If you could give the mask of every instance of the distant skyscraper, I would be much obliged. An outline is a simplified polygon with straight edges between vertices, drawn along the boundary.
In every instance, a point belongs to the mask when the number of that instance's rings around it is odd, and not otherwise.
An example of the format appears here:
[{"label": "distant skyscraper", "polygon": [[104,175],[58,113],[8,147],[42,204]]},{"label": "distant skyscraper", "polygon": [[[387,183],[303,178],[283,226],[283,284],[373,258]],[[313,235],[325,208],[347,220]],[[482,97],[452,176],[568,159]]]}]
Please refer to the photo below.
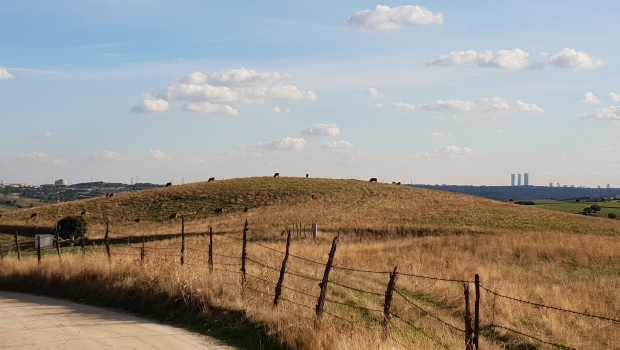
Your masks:
[{"label": "distant skyscraper", "polygon": [[607,183],[607,189],[611,189],[611,184],[609,183]]},{"label": "distant skyscraper", "polygon": [[553,182],[550,182],[549,185],[549,187],[553,187]]},{"label": "distant skyscraper", "polygon": [[524,173],[524,186],[529,186],[529,173]]},{"label": "distant skyscraper", "polygon": [[511,186],[515,187],[513,186],[515,186],[515,181],[516,177],[514,173],[512,174],[511,175]]},{"label": "distant skyscraper", "polygon": [[517,182],[519,184],[516,186],[522,186],[522,177],[521,173],[519,173],[517,174],[518,180]]}]

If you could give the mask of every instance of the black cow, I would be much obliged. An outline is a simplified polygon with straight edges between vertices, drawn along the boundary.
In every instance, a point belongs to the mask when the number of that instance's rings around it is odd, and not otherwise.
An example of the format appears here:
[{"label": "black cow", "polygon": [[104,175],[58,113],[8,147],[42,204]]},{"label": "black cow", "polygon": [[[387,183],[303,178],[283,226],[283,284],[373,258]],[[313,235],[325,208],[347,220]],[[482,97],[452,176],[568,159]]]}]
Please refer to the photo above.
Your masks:
[{"label": "black cow", "polygon": [[374,178],[370,178],[369,182],[375,182],[376,183],[377,182],[377,178],[376,178],[372,177]]},{"label": "black cow", "polygon": [[215,181],[215,177],[210,177],[207,182]]},{"label": "black cow", "polygon": [[172,186],[172,182],[167,182],[169,183],[166,183],[165,187],[169,187]]},{"label": "black cow", "polygon": [[276,178],[274,177],[279,177],[280,175],[278,171],[277,173],[275,173],[273,177]]}]

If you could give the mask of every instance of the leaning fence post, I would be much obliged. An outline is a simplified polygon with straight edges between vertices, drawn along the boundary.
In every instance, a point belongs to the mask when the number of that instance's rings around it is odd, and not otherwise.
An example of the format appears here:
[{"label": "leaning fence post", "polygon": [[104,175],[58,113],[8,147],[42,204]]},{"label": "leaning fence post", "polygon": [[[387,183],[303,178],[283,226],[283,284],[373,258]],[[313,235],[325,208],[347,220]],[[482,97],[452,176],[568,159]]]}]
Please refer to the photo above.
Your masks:
[{"label": "leaning fence post", "polygon": [[287,262],[288,261],[290,244],[291,236],[291,229],[288,230],[287,238],[285,254],[282,264],[278,281],[275,289],[274,306],[278,306],[282,291],[282,287],[284,280]]},{"label": "leaning fence post", "polygon": [[209,268],[210,272],[213,272],[213,234],[212,227],[209,227],[209,238],[210,240],[208,252],[208,260]]},{"label": "leaning fence post", "polygon": [[60,244],[59,237],[58,226],[55,226],[55,240],[57,253],[60,261],[62,261],[62,259],[60,249]]},{"label": "leaning fence post", "polygon": [[18,232],[16,231],[14,236],[17,252],[18,260],[22,259],[21,258],[21,255],[19,243],[18,238]]},{"label": "leaning fence post", "polygon": [[41,237],[39,236],[37,236],[37,254],[38,264],[41,264]]},{"label": "leaning fence post", "polygon": [[243,231],[243,235],[242,256],[242,260],[241,265],[242,265],[240,270],[242,273],[242,285],[245,285],[247,281],[246,280],[246,265],[247,249],[246,251],[247,243],[248,222],[247,219],[246,219]]},{"label": "leaning fence post", "polygon": [[390,275],[390,279],[385,293],[384,312],[384,319],[382,323],[383,331],[383,340],[386,341],[389,334],[388,330],[388,326],[391,319],[390,309],[391,307],[393,297],[393,293],[398,276],[397,273],[397,267],[395,267],[393,271]]},{"label": "leaning fence post", "polygon": [[480,297],[480,279],[479,274],[475,274],[475,289],[474,322],[474,336],[473,340],[475,349],[478,350],[479,348],[479,325],[480,321],[479,317]]},{"label": "leaning fence post", "polygon": [[327,286],[329,278],[329,274],[332,266],[335,253],[338,241],[338,236],[336,236],[333,241],[331,249],[329,255],[328,261],[326,265],[323,278],[319,285],[321,289],[316,308],[316,313],[319,319],[322,317],[325,299],[326,298]]},{"label": "leaning fence post", "polygon": [[110,262],[111,262],[111,255],[109,243],[109,221],[110,220],[106,219],[106,229],[104,237],[104,242],[106,249],[107,255]]},{"label": "leaning fence post", "polygon": [[463,284],[464,289],[465,307],[464,321],[465,323],[465,350],[474,350],[474,334],[471,323],[470,304],[469,285],[466,283]]},{"label": "leaning fence post", "polygon": [[181,254],[180,261],[181,265],[184,265],[185,255],[185,236],[184,221],[184,217],[182,214],[181,219],[181,225],[182,223],[181,232]]}]

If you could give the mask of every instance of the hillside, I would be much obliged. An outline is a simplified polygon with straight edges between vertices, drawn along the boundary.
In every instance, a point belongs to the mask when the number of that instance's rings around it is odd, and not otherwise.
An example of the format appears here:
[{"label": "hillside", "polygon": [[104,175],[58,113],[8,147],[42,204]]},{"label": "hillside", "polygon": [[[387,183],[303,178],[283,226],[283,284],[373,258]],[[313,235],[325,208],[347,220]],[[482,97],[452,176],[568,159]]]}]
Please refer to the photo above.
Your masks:
[{"label": "hillside", "polygon": [[[301,223],[305,226],[315,221],[325,231],[365,234],[369,233],[407,235],[443,234],[500,230],[535,231],[553,231],[615,235],[620,234],[620,221],[558,212],[506,203],[470,196],[440,191],[352,180],[256,177],[197,183],[115,195],[109,198],[104,196],[15,212],[5,212],[0,219],[0,225],[33,226],[51,226],[62,217],[87,211],[86,218],[92,227],[102,227],[107,217],[116,231],[130,234],[134,229],[157,228],[159,232],[167,227],[176,230],[177,224],[168,219],[169,214],[177,212],[185,215],[189,230],[204,230],[208,225],[223,230],[238,230],[247,216],[255,232],[271,235],[294,223]],[[224,208],[224,213],[215,213],[217,208]],[[137,218],[142,219],[139,225],[133,221]],[[37,216],[31,219],[31,214],[37,212]],[[247,215],[242,211],[248,207]]]}]

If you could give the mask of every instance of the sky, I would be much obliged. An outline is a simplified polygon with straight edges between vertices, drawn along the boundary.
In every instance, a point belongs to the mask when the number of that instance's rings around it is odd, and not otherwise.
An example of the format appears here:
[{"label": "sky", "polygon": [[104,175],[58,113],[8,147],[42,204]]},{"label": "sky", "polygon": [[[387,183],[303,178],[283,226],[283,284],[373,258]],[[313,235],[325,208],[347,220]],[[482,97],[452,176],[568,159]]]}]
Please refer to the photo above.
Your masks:
[{"label": "sky", "polygon": [[614,41],[620,4],[609,1],[493,1],[333,1],[75,0],[19,0],[0,5],[0,182],[42,184],[62,178],[73,184],[86,181],[182,183],[228,178],[272,175],[367,179],[375,176],[379,181],[429,184],[510,185],[510,173],[529,173],[531,185],[555,184],[620,187],[620,48]]}]

